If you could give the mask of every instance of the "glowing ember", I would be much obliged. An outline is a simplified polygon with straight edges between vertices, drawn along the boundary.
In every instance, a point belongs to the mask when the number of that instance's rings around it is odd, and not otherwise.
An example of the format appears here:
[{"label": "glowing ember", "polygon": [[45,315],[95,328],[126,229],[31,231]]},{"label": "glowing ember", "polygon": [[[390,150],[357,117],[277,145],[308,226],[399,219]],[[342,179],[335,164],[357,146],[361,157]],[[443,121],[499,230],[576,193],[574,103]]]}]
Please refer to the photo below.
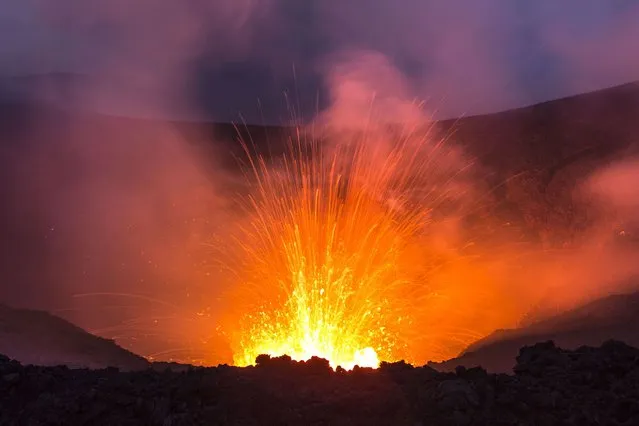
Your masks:
[{"label": "glowing ember", "polygon": [[405,338],[411,319],[411,306],[421,303],[417,294],[424,294],[425,257],[418,240],[428,220],[433,193],[427,191],[418,197],[414,190],[422,175],[433,170],[429,156],[437,149],[421,141],[415,145],[409,136],[392,146],[386,146],[363,139],[325,149],[315,142],[305,142],[298,137],[281,163],[275,165],[249,154],[254,190],[245,205],[249,219],[237,234],[237,249],[230,250],[236,262],[232,268],[238,282],[233,299],[238,304],[239,314],[233,321],[231,341],[235,365],[252,365],[259,354],[288,355],[298,361],[317,356],[328,359],[332,367],[352,368],[356,365],[377,367],[380,360],[406,359]]}]

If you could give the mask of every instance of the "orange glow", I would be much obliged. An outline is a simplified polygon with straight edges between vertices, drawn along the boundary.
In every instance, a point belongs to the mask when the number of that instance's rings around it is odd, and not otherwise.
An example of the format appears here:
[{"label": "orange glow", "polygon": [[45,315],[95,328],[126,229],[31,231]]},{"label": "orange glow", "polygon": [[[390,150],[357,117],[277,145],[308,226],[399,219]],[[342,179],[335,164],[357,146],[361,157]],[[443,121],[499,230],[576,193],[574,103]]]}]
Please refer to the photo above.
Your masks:
[{"label": "orange glow", "polygon": [[299,134],[280,164],[272,164],[248,153],[254,191],[245,204],[249,219],[237,234],[237,244],[231,254],[234,259],[232,270],[239,284],[233,297],[240,313],[229,333],[236,366],[252,365],[259,354],[275,356],[287,354],[297,361],[317,356],[327,359],[333,367],[351,368],[355,365],[377,367],[380,360],[411,359],[407,350],[411,326],[416,314],[433,295],[426,282],[428,274],[443,262],[423,243],[430,220],[431,207],[438,196],[432,191],[424,191],[419,183],[434,175],[435,166],[431,162],[442,146],[409,135],[391,147],[362,138],[338,144],[329,150],[317,142],[305,142]]}]

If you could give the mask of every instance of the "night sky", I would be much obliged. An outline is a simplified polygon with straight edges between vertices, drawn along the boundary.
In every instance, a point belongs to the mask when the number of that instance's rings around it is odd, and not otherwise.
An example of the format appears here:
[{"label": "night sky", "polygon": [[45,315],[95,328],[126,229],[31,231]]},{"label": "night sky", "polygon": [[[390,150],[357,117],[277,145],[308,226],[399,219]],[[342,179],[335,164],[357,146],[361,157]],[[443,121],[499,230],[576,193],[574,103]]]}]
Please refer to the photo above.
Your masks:
[{"label": "night sky", "polygon": [[305,0],[167,0],[163,1],[89,0],[5,0],[0,9],[0,76],[65,72],[86,74],[101,82],[91,89],[100,93],[83,103],[89,107],[135,115],[204,116],[218,120],[233,120],[241,113],[248,121],[255,121],[258,99],[268,121],[281,119],[284,90],[298,90],[303,103],[313,107],[318,96],[326,103],[325,71],[329,69],[337,53],[373,50],[382,54],[401,71],[415,97],[426,99],[439,117],[456,116],[500,110],[619,84],[639,79],[639,3],[629,0],[536,0],[451,0],[446,2],[417,0]]}]

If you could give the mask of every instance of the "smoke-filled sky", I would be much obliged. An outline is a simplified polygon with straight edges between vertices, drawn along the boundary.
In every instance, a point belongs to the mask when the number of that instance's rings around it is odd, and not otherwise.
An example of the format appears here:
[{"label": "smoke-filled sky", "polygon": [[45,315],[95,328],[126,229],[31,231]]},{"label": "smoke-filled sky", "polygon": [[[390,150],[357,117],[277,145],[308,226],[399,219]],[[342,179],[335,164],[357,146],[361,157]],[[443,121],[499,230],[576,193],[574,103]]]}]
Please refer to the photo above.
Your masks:
[{"label": "smoke-filled sky", "polygon": [[192,0],[135,1],[123,0],[5,0],[0,8],[0,74],[4,76],[58,71],[90,74],[100,80],[99,95],[87,102],[93,106],[137,114],[202,115],[219,120],[236,119],[241,112],[251,122],[257,115],[258,100],[268,119],[278,121],[285,114],[283,91],[299,89],[302,109],[314,108],[327,102],[322,78],[335,53],[351,50],[372,50],[386,55],[408,78],[415,96],[426,100],[438,116],[457,116],[505,109],[639,79],[639,4],[631,0],[451,0],[447,1],[419,0]]}]

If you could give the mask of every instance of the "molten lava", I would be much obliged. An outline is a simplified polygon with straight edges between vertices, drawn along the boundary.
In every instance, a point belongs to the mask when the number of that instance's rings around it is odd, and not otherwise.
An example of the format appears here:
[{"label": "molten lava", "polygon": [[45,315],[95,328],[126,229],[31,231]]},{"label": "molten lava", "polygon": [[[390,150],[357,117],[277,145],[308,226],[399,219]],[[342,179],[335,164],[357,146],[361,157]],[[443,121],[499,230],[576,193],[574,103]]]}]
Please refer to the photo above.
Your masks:
[{"label": "molten lava", "polygon": [[380,359],[407,359],[405,335],[411,321],[410,306],[420,302],[418,295],[424,293],[423,277],[426,269],[419,239],[429,219],[429,205],[424,198],[432,197],[432,193],[417,197],[415,189],[419,176],[426,173],[433,148],[423,143],[412,145],[410,137],[391,147],[361,139],[327,149],[317,142],[307,142],[298,137],[279,165],[249,153],[253,191],[244,204],[249,218],[237,234],[233,270],[239,285],[234,296],[240,312],[231,336],[235,365],[252,365],[259,354],[288,355],[297,360],[306,360],[314,356],[326,358],[333,367],[351,368],[355,365],[377,367]]}]

